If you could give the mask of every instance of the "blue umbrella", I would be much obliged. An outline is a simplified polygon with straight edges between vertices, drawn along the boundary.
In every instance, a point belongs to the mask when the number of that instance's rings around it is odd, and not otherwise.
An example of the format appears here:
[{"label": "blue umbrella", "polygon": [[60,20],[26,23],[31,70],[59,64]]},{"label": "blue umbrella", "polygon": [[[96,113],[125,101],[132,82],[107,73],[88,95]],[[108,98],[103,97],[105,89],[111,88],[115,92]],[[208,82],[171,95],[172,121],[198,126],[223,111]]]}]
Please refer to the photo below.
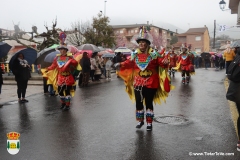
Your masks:
[{"label": "blue umbrella", "polygon": [[0,42],[0,58],[4,57],[8,54],[9,50],[13,47],[8,44],[4,42]]},{"label": "blue umbrella", "polygon": [[35,61],[37,57],[37,51],[34,49],[30,48],[26,48],[21,50],[20,50],[15,53],[11,58],[9,63],[9,67],[11,71],[13,66],[13,65],[15,62],[15,61],[18,57],[18,56],[20,53],[24,55],[24,59],[27,60],[27,61],[29,65],[34,64]]},{"label": "blue umbrella", "polygon": [[52,63],[57,54],[60,54],[60,51],[58,50],[56,50],[50,53],[45,57],[44,62],[47,62]]}]

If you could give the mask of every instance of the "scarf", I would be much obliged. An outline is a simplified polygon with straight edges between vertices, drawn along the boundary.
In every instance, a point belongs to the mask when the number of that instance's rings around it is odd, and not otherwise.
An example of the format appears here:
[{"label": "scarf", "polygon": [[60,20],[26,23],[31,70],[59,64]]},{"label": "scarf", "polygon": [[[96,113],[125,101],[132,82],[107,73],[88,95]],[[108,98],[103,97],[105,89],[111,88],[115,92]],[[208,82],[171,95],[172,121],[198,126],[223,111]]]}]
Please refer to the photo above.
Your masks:
[{"label": "scarf", "polygon": [[28,62],[26,60],[18,58],[18,59],[20,63],[20,65],[24,66],[22,67],[27,67],[28,66]]}]

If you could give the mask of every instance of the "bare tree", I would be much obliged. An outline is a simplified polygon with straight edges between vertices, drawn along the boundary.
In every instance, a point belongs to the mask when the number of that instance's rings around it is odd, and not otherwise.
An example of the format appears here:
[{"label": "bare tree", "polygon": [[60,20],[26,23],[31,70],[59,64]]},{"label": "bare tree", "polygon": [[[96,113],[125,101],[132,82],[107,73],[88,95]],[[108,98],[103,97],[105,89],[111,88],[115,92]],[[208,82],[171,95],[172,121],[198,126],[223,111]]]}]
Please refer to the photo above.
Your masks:
[{"label": "bare tree", "polygon": [[[35,49],[35,48],[22,42],[21,40],[25,40],[31,42],[33,42],[37,44],[37,49],[35,50],[39,51],[43,50],[43,49],[51,46],[54,44],[59,44],[59,32],[63,30],[56,28],[57,22],[57,18],[54,23],[53,21],[52,24],[52,29],[48,29],[48,27],[46,24],[44,25],[47,31],[40,34],[37,31],[37,27],[35,26],[32,27],[32,31],[30,32],[26,32],[20,29],[19,24],[17,25],[14,24],[14,34],[12,35],[7,33],[5,34],[0,34],[0,41],[9,40],[14,40],[20,44],[28,48],[32,48]],[[41,43],[34,40],[34,38],[38,38],[36,37],[43,37],[44,39],[45,40]],[[30,34],[31,36],[29,39],[22,37],[26,34]]]},{"label": "bare tree", "polygon": [[116,48],[121,47],[123,47],[128,46],[128,42],[126,38],[124,37],[126,36],[124,36],[119,33],[115,34],[115,36]]},{"label": "bare tree", "polygon": [[72,28],[70,31],[67,31],[67,41],[76,46],[79,46],[83,44],[85,40],[84,34],[86,33],[87,29],[91,27],[91,26],[90,22],[86,22],[84,23],[79,21],[71,24]]}]

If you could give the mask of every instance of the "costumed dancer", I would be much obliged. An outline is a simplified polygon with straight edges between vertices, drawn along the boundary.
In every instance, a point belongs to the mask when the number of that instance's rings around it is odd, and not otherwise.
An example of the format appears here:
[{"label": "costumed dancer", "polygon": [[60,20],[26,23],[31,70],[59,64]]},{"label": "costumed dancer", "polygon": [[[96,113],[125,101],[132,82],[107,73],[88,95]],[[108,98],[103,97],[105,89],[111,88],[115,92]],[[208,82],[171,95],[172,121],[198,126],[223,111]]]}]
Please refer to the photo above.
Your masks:
[{"label": "costumed dancer", "polygon": [[[49,76],[49,80],[54,81],[54,79],[56,79],[57,89],[59,96],[60,96],[61,106],[60,108],[64,110],[69,110],[70,108],[71,94],[71,92],[73,92],[76,84],[74,76],[78,74],[77,68],[79,64],[78,63],[73,57],[71,53],[67,53],[68,49],[66,44],[64,44],[64,42],[65,38],[61,38],[61,34],[65,34],[61,32],[60,35],[61,45],[57,49],[61,52],[54,59],[54,60],[51,66],[49,66],[45,72],[51,72],[46,74]],[[55,86],[55,84],[52,85]]]},{"label": "costumed dancer", "polygon": [[146,106],[146,114],[147,130],[150,131],[152,130],[152,124],[154,116],[153,107],[153,102],[161,104],[161,100],[165,101],[168,94],[173,87],[170,84],[170,78],[168,75],[167,66],[168,68],[168,61],[167,57],[163,55],[164,49],[159,53],[150,47],[152,39],[151,35],[147,31],[150,29],[142,26],[139,33],[138,37],[135,41],[138,43],[139,47],[131,54],[131,58],[123,62],[117,63],[114,66],[120,69],[117,73],[125,82],[126,87],[126,91],[129,95],[130,99],[136,102],[136,119],[138,122],[136,128],[141,128],[144,124],[144,103]]},{"label": "costumed dancer", "polygon": [[194,66],[192,64],[192,55],[188,53],[188,49],[186,45],[182,47],[182,52],[179,56],[177,61],[178,65],[175,69],[177,68],[182,74],[181,73],[182,77],[182,84],[188,83],[186,84],[188,84],[190,80],[190,74],[194,74]]},{"label": "costumed dancer", "polygon": [[168,54],[169,64],[169,71],[168,69],[170,77],[172,73],[173,78],[175,75],[175,69],[174,71],[173,67],[176,67],[176,63],[178,58],[177,54],[175,54],[173,49],[171,50],[170,50]]}]

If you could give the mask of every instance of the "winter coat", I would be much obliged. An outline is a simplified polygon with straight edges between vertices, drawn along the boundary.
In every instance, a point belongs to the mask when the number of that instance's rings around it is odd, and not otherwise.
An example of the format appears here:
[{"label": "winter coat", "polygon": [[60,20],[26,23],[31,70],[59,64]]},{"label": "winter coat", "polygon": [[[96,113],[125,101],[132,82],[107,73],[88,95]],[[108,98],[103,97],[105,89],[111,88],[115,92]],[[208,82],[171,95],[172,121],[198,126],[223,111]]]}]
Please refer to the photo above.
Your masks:
[{"label": "winter coat", "polygon": [[91,67],[90,59],[88,58],[83,58],[80,60],[80,64],[82,68],[82,72],[85,73],[90,72],[91,68],[90,65]]},{"label": "winter coat", "polygon": [[30,79],[31,78],[31,74],[30,69],[29,67],[25,67],[21,65],[19,60],[17,59],[16,59],[13,65],[13,67],[12,71],[15,76],[15,80],[18,81],[25,81]]},{"label": "winter coat", "polygon": [[3,84],[3,79],[2,74],[4,73],[0,67],[0,85]]}]

